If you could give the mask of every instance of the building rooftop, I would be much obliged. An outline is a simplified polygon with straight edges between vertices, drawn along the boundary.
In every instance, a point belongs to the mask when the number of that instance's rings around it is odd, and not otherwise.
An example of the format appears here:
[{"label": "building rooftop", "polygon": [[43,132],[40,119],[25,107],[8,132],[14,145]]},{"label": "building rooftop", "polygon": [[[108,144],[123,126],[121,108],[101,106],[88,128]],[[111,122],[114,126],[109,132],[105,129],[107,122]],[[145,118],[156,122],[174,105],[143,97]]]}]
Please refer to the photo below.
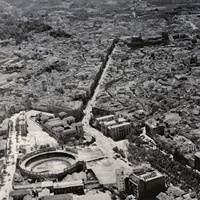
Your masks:
[{"label": "building rooftop", "polygon": [[61,188],[70,187],[79,186],[83,186],[83,184],[82,180],[75,180],[77,181],[72,181],[70,182],[66,181],[54,183],[53,186],[55,188]]},{"label": "building rooftop", "polygon": [[113,117],[114,119],[114,115],[107,115],[102,117],[96,118],[96,121],[100,121],[108,119]]},{"label": "building rooftop", "polygon": [[120,123],[128,121],[124,118],[120,117],[119,119],[118,117],[118,122]]},{"label": "building rooftop", "polygon": [[119,175],[124,175],[124,168],[119,168],[121,169],[116,169],[116,174]]},{"label": "building rooftop", "polygon": [[10,192],[9,196],[13,197],[14,196],[19,195],[23,195],[30,194],[32,190],[30,189],[23,189],[21,190],[15,190]]},{"label": "building rooftop", "polygon": [[60,126],[52,128],[53,131],[60,132],[64,130],[64,128]]},{"label": "building rooftop", "polygon": [[138,179],[145,181],[145,182],[150,181],[157,178],[163,177],[163,176],[159,171],[149,168],[141,168],[133,170],[133,175],[137,176]]},{"label": "building rooftop", "polygon": [[115,120],[111,120],[111,121],[106,122],[108,121],[102,123],[106,126],[114,125],[117,124]]},{"label": "building rooftop", "polygon": [[25,120],[26,116],[24,114],[20,114],[22,115],[19,115],[19,121],[24,120]]},{"label": "building rooftop", "polygon": [[79,180],[84,180],[82,179],[86,180],[87,179],[86,174],[85,172],[76,173],[75,171],[75,173],[67,175],[63,180],[65,182],[66,181],[67,182]]},{"label": "building rooftop", "polygon": [[58,126],[63,126],[63,124],[61,120],[57,120],[55,121],[49,121],[45,123],[46,125],[52,127],[50,128]]},{"label": "building rooftop", "polygon": [[41,186],[42,188],[53,187],[53,182],[51,181],[43,181],[41,184]]},{"label": "building rooftop", "polygon": [[65,131],[64,129],[63,134],[68,134],[69,135],[76,132],[76,129],[72,128],[66,130]]},{"label": "building rooftop", "polygon": [[148,120],[144,123],[148,126],[153,127],[151,128],[156,128],[158,124],[158,120],[157,122],[155,119],[150,119]]},{"label": "building rooftop", "polygon": [[58,118],[52,118],[48,120],[48,122],[57,121],[61,119],[57,117]]},{"label": "building rooftop", "polygon": [[73,198],[73,194],[58,194],[60,195],[46,196],[41,197],[41,200],[67,200],[71,199],[72,200]]},{"label": "building rooftop", "polygon": [[195,156],[199,158],[200,158],[200,151],[199,151],[195,153]]},{"label": "building rooftop", "polygon": [[130,125],[130,123],[128,122],[124,122],[124,123],[111,126],[110,129],[117,128]]},{"label": "building rooftop", "polygon": [[0,124],[0,129],[7,129],[8,128],[9,120],[10,119],[5,119],[2,124],[1,126]]},{"label": "building rooftop", "polygon": [[0,140],[0,150],[5,150],[6,148],[6,140]]},{"label": "building rooftop", "polygon": [[25,120],[20,120],[19,123],[19,125],[25,125],[26,124]]},{"label": "building rooftop", "polygon": [[65,112],[59,112],[58,114],[60,117],[65,116],[68,114]]}]

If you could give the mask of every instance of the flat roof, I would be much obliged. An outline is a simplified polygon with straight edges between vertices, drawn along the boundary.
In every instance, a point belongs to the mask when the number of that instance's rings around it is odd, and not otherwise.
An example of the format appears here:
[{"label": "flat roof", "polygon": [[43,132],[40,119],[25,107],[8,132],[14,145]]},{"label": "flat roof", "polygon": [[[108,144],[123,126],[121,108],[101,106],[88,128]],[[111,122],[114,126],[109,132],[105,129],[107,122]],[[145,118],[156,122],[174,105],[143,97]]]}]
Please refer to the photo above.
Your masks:
[{"label": "flat roof", "polygon": [[24,195],[29,194],[31,194],[29,193],[33,190],[29,189],[25,189],[21,190],[15,190],[10,192],[9,196],[13,196],[23,194],[21,195],[26,194]]},{"label": "flat roof", "polygon": [[61,112],[59,112],[58,115],[67,115],[67,113],[63,111]]},{"label": "flat roof", "polygon": [[122,122],[126,122],[127,120],[125,118],[121,117],[117,119],[119,120],[117,121]]},{"label": "flat roof", "polygon": [[114,115],[107,115],[102,117],[96,118],[97,121],[99,121],[109,118],[114,117]]},{"label": "flat roof", "polygon": [[6,149],[6,140],[0,140],[0,150],[2,150]]},{"label": "flat roof", "polygon": [[154,119],[149,119],[144,123],[147,125],[153,128],[156,128],[157,127],[158,121]]},{"label": "flat roof", "polygon": [[60,120],[60,118],[56,117],[58,118],[52,118],[47,121],[50,122]]},{"label": "flat roof", "polygon": [[154,179],[157,178],[163,177],[163,176],[160,172],[156,171],[154,171],[152,172],[146,173],[140,176],[140,178],[144,180],[145,181],[149,181]]},{"label": "flat roof", "polygon": [[58,126],[62,126],[63,124],[64,123],[60,120],[56,120],[58,121],[54,121],[46,122],[45,124],[51,127]]},{"label": "flat roof", "polygon": [[67,200],[68,198],[72,198],[73,196],[73,194],[56,194],[58,195],[49,196],[45,196],[41,197],[41,200]]},{"label": "flat roof", "polygon": [[53,182],[51,181],[43,181],[41,184],[42,189],[43,188],[52,187],[53,186]]},{"label": "flat roof", "polygon": [[114,125],[110,127],[110,129],[115,128],[121,127],[124,126],[130,125],[130,123],[129,122],[125,122],[125,123]]},{"label": "flat roof", "polygon": [[27,123],[23,120],[21,120],[20,122],[19,120],[19,125],[25,125]]},{"label": "flat roof", "polygon": [[195,156],[199,158],[200,158],[200,151],[199,151],[195,153]]},{"label": "flat roof", "polygon": [[73,120],[76,119],[72,116],[69,116],[67,117],[63,118],[69,120]]},{"label": "flat roof", "polygon": [[106,122],[108,121],[104,122],[105,127],[106,126],[117,124],[115,120],[111,120],[113,121],[110,121]]},{"label": "flat roof", "polygon": [[76,131],[76,129],[72,128],[70,129],[64,130],[63,133],[66,134],[75,133]]},{"label": "flat roof", "polygon": [[18,185],[14,186],[15,191],[18,190],[26,190],[34,188],[41,188],[41,184],[43,184],[41,182],[37,182],[37,183],[28,184],[24,185]]},{"label": "flat roof", "polygon": [[53,187],[56,188],[63,188],[68,187],[79,186],[83,186],[83,184],[82,180],[78,180],[74,181],[69,181],[71,182],[65,181],[61,182],[53,183]]},{"label": "flat roof", "polygon": [[145,181],[145,182],[153,180],[153,179],[163,177],[163,174],[162,174],[158,171],[154,169],[148,168],[138,168],[140,169],[133,170],[133,175],[137,176],[138,178],[139,179]]},{"label": "flat roof", "polygon": [[52,128],[53,131],[63,131],[65,129],[63,127],[60,126]]},{"label": "flat roof", "polygon": [[19,120],[22,121],[20,120],[25,120],[26,116],[23,114],[19,116]]},{"label": "flat roof", "polygon": [[6,119],[2,122],[2,125],[0,125],[0,130],[2,126],[2,129],[7,129],[8,127],[9,122],[10,120],[8,118]]}]

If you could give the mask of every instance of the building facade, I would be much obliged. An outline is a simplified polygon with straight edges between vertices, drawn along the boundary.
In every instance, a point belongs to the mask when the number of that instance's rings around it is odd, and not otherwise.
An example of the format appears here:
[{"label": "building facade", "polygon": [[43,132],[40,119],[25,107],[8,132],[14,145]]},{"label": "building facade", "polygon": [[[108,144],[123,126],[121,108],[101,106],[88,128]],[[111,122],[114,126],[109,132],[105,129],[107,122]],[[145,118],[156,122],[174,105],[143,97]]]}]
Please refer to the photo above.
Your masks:
[{"label": "building facade", "polygon": [[1,126],[0,124],[0,136],[5,136],[6,139],[9,132],[9,119],[5,119],[2,124]]},{"label": "building facade", "polygon": [[131,123],[129,122],[124,118],[115,116],[116,115],[106,115],[108,116],[99,117],[101,118],[96,118],[95,123],[94,121],[94,126],[104,134],[105,136],[110,137],[114,140],[118,140],[125,139],[128,134],[130,134],[131,130]]},{"label": "building facade", "polygon": [[27,117],[25,113],[26,112],[24,112],[20,114],[19,117],[19,131],[20,131],[22,136],[26,136],[27,134]]},{"label": "building facade", "polygon": [[116,169],[116,179],[117,187],[118,191],[123,192],[125,191],[125,180],[124,169],[122,168],[118,169]]},{"label": "building facade", "polygon": [[1,140],[0,141],[0,158],[5,156],[6,155],[7,147],[7,141],[3,139]]},{"label": "building facade", "polygon": [[[66,114],[63,112],[58,114],[59,117],[55,117],[51,118],[46,117],[46,115],[42,114],[38,114],[36,117],[36,121],[40,123],[45,131],[46,131],[52,136],[58,140],[63,141],[63,143],[66,143],[68,141],[73,140],[76,138],[82,138],[84,134],[83,125],[83,124],[84,123],[80,122],[75,123],[75,118],[72,116],[65,117]],[[44,119],[46,120],[41,120]]]},{"label": "building facade", "polygon": [[196,168],[199,172],[200,170],[200,152],[196,152],[195,155],[195,170]]},{"label": "building facade", "polygon": [[156,197],[159,193],[165,190],[165,179],[163,175],[157,171],[152,169],[147,168],[147,169],[142,168],[137,170],[136,170],[130,175],[128,179],[126,179],[126,187],[127,193],[136,195],[137,199],[147,199],[152,197]]}]

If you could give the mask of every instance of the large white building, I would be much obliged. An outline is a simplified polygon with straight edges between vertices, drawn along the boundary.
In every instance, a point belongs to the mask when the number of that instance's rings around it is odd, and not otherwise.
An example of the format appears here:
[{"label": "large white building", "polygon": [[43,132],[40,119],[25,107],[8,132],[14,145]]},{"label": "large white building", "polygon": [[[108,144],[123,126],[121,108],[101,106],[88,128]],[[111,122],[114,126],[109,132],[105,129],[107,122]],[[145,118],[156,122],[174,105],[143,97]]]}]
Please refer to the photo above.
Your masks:
[{"label": "large white building", "polygon": [[20,131],[22,136],[26,136],[27,132],[27,117],[25,113],[26,112],[22,112],[19,116],[19,131]]},{"label": "large white building", "polygon": [[116,179],[117,187],[118,191],[122,192],[125,191],[125,180],[124,169],[122,168],[118,169],[116,169]]},{"label": "large white building", "polygon": [[94,125],[98,129],[106,136],[110,137],[114,140],[118,140],[125,139],[127,135],[131,132],[131,123],[126,120],[126,119],[122,117],[118,117],[114,115],[108,115],[102,117],[96,118]]}]

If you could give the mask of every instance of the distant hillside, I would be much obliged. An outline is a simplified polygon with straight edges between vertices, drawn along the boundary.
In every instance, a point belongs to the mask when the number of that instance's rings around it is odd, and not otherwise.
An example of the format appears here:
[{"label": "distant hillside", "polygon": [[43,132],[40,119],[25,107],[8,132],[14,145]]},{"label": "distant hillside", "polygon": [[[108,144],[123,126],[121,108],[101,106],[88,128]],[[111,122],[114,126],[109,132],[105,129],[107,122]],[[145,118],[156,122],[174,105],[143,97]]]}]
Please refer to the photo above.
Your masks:
[{"label": "distant hillside", "polygon": [[8,15],[17,17],[21,16],[22,13],[20,9],[15,7],[16,6],[13,6],[7,2],[2,0],[0,0],[0,14],[1,18],[6,15],[8,16],[10,16]]},{"label": "distant hillside", "polygon": [[153,4],[160,5],[175,4],[187,4],[196,3],[200,3],[200,1],[198,0],[147,0],[147,2],[149,2]]}]

